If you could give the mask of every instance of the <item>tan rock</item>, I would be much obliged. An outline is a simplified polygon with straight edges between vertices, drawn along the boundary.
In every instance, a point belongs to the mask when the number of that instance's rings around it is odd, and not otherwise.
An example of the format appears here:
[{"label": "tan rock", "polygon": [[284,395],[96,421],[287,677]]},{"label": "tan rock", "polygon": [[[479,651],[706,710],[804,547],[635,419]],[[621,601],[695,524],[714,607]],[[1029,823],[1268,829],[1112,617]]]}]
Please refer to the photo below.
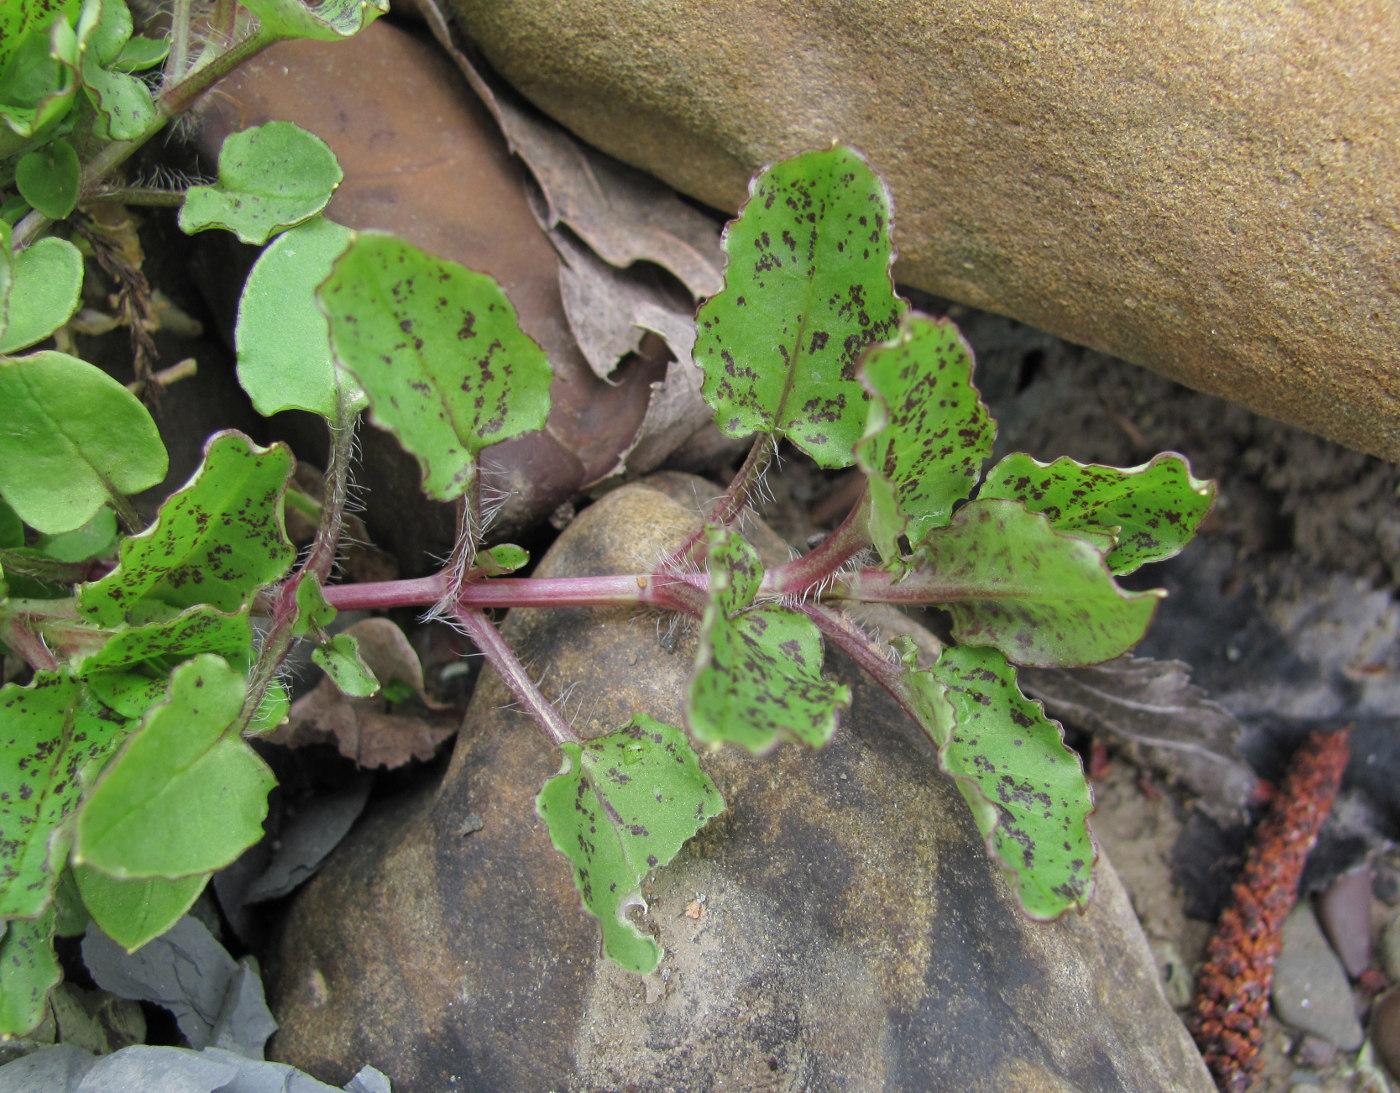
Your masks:
[{"label": "tan rock", "polygon": [[1068,0],[995,0],[979,3],[849,0],[610,3],[588,0],[452,0],[465,28],[497,68],[538,105],[590,142],[723,210],[736,208],[750,172],[773,159],[837,139],[863,150],[892,186],[896,204],[901,278],[917,287],[1014,317],[1373,454],[1400,459],[1400,14],[1381,0],[1295,4],[1140,0],[1098,5]]},{"label": "tan rock", "polygon": [[[1015,1093],[1108,1089],[1161,1093],[1210,1093],[1211,1079],[1160,990],[1151,953],[1111,866],[1102,865],[1099,893],[1087,914],[1044,925],[1025,920],[931,748],[893,702],[842,663],[840,677],[856,686],[855,707],[832,743],[817,753],[786,745],[760,760],[726,748],[702,760],[730,806],[646,886],[646,928],[656,930],[667,955],[657,973],[637,978],[600,959],[597,923],[581,911],[567,863],[554,852],[532,802],[541,783],[559,770],[559,756],[488,673],[474,700],[442,788],[364,823],[295,902],[269,976],[274,1010],[281,1024],[273,1054],[337,1082],[370,1061],[407,1093],[457,1089],[487,1091],[801,1089]],[[595,735],[625,723],[637,708],[674,723],[694,654],[692,636],[668,643],[664,620],[633,609],[512,612],[504,630],[525,662],[546,673],[546,691],[579,683],[570,705],[580,732]],[[633,486],[613,493],[583,512],[540,565],[540,576],[624,571],[654,560],[692,525],[694,510],[650,488]],[[692,503],[695,481],[673,476],[671,493]]]}]

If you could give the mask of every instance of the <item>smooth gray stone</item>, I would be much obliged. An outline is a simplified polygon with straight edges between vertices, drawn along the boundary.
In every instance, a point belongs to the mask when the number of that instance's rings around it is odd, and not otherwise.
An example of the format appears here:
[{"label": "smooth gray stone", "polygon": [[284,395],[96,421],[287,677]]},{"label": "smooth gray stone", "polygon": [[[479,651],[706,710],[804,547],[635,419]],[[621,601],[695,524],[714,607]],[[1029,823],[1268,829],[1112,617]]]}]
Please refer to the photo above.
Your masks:
[{"label": "smooth gray stone", "polygon": [[1282,948],[1275,967],[1271,997],[1275,1013],[1290,1025],[1313,1034],[1349,1051],[1361,1047],[1365,1034],[1356,1014],[1356,1003],[1344,969],[1323,933],[1309,904],[1301,901],[1285,921],[1282,932]]},{"label": "smooth gray stone", "polygon": [[[762,759],[725,748],[702,759],[730,806],[644,888],[647,929],[655,930],[667,953],[658,972],[640,979],[600,959],[597,923],[581,911],[570,873],[533,809],[539,786],[561,768],[558,754],[488,672],[476,696],[442,787],[367,818],[294,901],[279,951],[269,959],[269,990],[280,1025],[271,1055],[330,1080],[344,1081],[350,1060],[372,1062],[402,1091],[695,1090],[750,1088],[1021,1093],[1070,1090],[1211,1093],[1211,1079],[1159,986],[1152,956],[1112,867],[1101,866],[1099,894],[1086,915],[1038,925],[1021,916],[952,782],[938,772],[934,750],[889,698],[835,655],[830,671],[856,688],[854,708],[830,746],[815,754],[786,744]],[[676,724],[694,652],[691,626],[668,653],[665,621],[643,610],[512,611],[503,630],[551,695],[578,681],[571,705],[579,732],[593,736],[622,725],[639,709]],[[627,572],[647,566],[693,524],[694,480],[666,476],[680,503],[642,485],[616,491],[583,512],[542,562],[540,575]]]}]

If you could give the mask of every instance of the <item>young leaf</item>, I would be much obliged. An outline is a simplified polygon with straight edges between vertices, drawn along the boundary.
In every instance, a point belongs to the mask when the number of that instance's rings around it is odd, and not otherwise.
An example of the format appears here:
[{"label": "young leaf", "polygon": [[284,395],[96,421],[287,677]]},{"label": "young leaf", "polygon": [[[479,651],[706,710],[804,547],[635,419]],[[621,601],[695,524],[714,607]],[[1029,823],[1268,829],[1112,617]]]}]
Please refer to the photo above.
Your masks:
[{"label": "young leaf", "polygon": [[0,918],[33,918],[49,905],[54,883],[66,857],[71,836],[66,822],[80,804],[84,778],[101,766],[126,735],[126,725],[83,698],[79,685],[65,674],[40,672],[27,688],[11,684],[0,690],[0,831]]},{"label": "young leaf", "polygon": [[640,713],[622,730],[582,744],[562,744],[566,759],[560,773],[546,782],[536,800],[537,812],[547,824],[554,847],[574,864],[574,875],[584,908],[602,922],[604,953],[628,971],[645,974],[655,969],[661,958],[661,948],[624,916],[628,906],[645,906],[639,894],[640,881],[651,870],[669,863],[687,840],[725,807],[724,801],[700,765],[683,732]]},{"label": "young leaf", "polygon": [[[47,130],[54,128],[73,106],[77,91],[78,43],[73,27],[67,18],[59,16],[46,23],[39,23],[12,38],[0,32],[0,56],[12,46],[0,67],[0,123],[0,158],[26,150]],[[0,4],[0,12],[13,10],[14,4]]]},{"label": "young leaf", "polygon": [[29,204],[52,220],[63,220],[75,209],[80,192],[81,168],[77,154],[67,141],[59,139],[51,141],[42,148],[23,157],[15,167],[15,186]]},{"label": "young leaf", "polygon": [[154,877],[180,878],[209,872],[228,864],[261,837],[269,792],[276,781],[267,766],[237,734],[228,731],[238,718],[244,698],[244,679],[216,656],[203,654],[173,671],[168,700],[153,707],[93,788],[78,818],[74,860],[117,878]]},{"label": "young leaf", "polygon": [[133,952],[168,930],[187,912],[204,888],[210,875],[206,873],[175,879],[156,877],[132,879],[116,879],[86,866],[75,865],[72,872],[84,905],[101,930],[129,952]]},{"label": "young leaf", "polygon": [[179,228],[190,234],[213,227],[227,228],[245,243],[262,245],[273,235],[310,219],[326,206],[344,175],[331,149],[317,136],[289,122],[275,121],[228,136],[219,152],[218,181],[212,186],[194,186],[188,190],[178,216]]},{"label": "young leaf", "polygon": [[1085,909],[1092,895],[1097,851],[1087,820],[1094,806],[1079,758],[1064,745],[1061,728],[1045,717],[1040,704],[1027,699],[1017,687],[1014,670],[1002,655],[993,649],[962,646],[944,649],[936,665],[926,669],[914,668],[912,650],[905,648],[906,679],[915,694],[922,726],[938,748],[941,767],[954,777],[992,854],[1006,869],[1024,913],[1036,920],[1051,920],[1070,908]]},{"label": "young leaf", "polygon": [[972,352],[952,322],[909,314],[894,341],[871,347],[860,364],[860,378],[872,395],[864,434],[855,449],[856,460],[869,479],[871,510],[868,526],[871,539],[887,564],[901,557],[897,539],[906,532],[910,543],[918,543],[931,529],[947,525],[955,504],[968,498],[995,440],[995,427],[971,382]]},{"label": "young leaf", "polygon": [[497,545],[477,554],[475,563],[486,575],[497,576],[512,573],[529,563],[529,552],[517,545],[507,543]]},{"label": "young leaf", "polygon": [[9,298],[8,322],[0,333],[0,353],[10,353],[30,346],[48,337],[72,316],[78,306],[83,276],[82,258],[76,247],[66,240],[51,236],[40,239],[13,257],[12,282]]},{"label": "young leaf", "polygon": [[291,631],[295,636],[304,637],[329,625],[334,619],[337,613],[327,602],[320,582],[314,573],[306,572],[301,577],[296,587],[295,598],[297,615]]},{"label": "young leaf", "polygon": [[140,79],[113,68],[119,60],[133,30],[131,15],[123,0],[85,0],[76,30],[79,47],[81,79],[88,97],[105,123],[106,135],[115,140],[132,140],[140,138],[157,116],[149,89]]},{"label": "young leaf", "polygon": [[119,55],[111,64],[112,69],[123,72],[135,72],[153,67],[163,61],[170,54],[171,42],[169,38],[152,38],[141,36],[133,36],[123,46]]},{"label": "young leaf", "polygon": [[1097,465],[1085,465],[1065,456],[1047,465],[1020,453],[1008,456],[991,469],[978,495],[982,498],[1006,498],[1021,501],[1029,511],[1043,513],[1057,530],[1105,544],[1105,562],[1116,575],[1131,573],[1144,564],[1172,557],[1188,543],[1213,503],[1216,492],[1214,482],[1195,479],[1185,458],[1174,453],[1162,453],[1146,464],[1126,469]]},{"label": "young leaf", "polygon": [[117,536],[116,516],[110,507],[103,506],[88,522],[73,531],[52,535],[42,535],[37,538],[35,546],[45,557],[64,563],[78,563],[108,554],[114,550]]},{"label": "young leaf", "polygon": [[339,363],[351,371],[369,396],[375,422],[395,434],[422,467],[425,493],[436,500],[450,500],[464,493],[476,476],[476,454],[489,445],[544,426],[548,411],[551,369],[543,351],[519,329],[515,311],[494,279],[432,256],[387,234],[358,232],[316,295],[330,322],[332,348]]},{"label": "young leaf", "polygon": [[49,992],[62,980],[62,971],[53,947],[54,914],[52,910],[35,920],[16,920],[3,924],[5,928],[0,940],[0,965],[5,971],[0,981],[0,1040],[30,1032],[42,1021]]},{"label": "young leaf", "polygon": [[243,5],[257,16],[264,30],[280,38],[307,38],[326,41],[335,41],[357,33],[388,9],[388,0],[244,0]]},{"label": "young leaf", "polygon": [[274,680],[268,686],[246,729],[247,734],[257,736],[272,732],[287,720],[291,704],[290,696],[284,684]]},{"label": "young leaf", "polygon": [[252,629],[247,610],[237,614],[224,614],[206,605],[198,605],[172,618],[119,630],[95,653],[78,663],[79,671],[94,693],[106,704],[126,717],[141,718],[152,703],[165,700],[170,670],[179,663],[202,653],[215,653],[238,667],[246,666],[252,658]]},{"label": "young leaf", "polygon": [[867,345],[893,336],[906,304],[892,290],[891,200],[883,183],[858,153],[837,145],[826,151],[806,153],[769,166],[751,183],[749,200],[723,233],[727,264],[724,290],[700,307],[694,357],[704,371],[702,391],[722,432],[735,438],[764,431],[784,436],[824,467],[848,466],[865,421],[867,395],[855,377],[856,360]]},{"label": "young leaf", "polygon": [[351,231],[323,217],[317,217],[276,237],[254,264],[241,295],[235,332],[238,378],[257,410],[266,417],[286,409],[303,409],[335,422],[343,398],[348,398],[351,413],[363,410],[368,402],[352,376],[333,362],[327,319],[316,303],[315,290],[330,274],[335,260],[349,246]]},{"label": "young leaf", "polygon": [[711,597],[701,621],[696,669],[691,681],[685,717],[687,727],[697,741],[717,746],[725,741],[740,744],[755,754],[769,750],[783,737],[814,747],[824,746],[836,729],[838,709],[850,706],[849,688],[822,679],[823,650],[819,631],[807,617],[780,605],[750,606],[764,572],[755,550],[736,533],[717,529],[710,534],[709,565]]},{"label": "young leaf", "polygon": [[341,693],[354,698],[366,698],[378,693],[380,687],[373,672],[360,657],[357,641],[353,635],[341,633],[311,651],[311,658],[327,675]]},{"label": "young leaf", "polygon": [[1013,501],[977,499],[960,508],[947,526],[930,532],[916,550],[906,574],[891,586],[893,595],[880,598],[942,605],[953,615],[953,635],[960,644],[996,646],[1013,662],[1039,667],[1083,665],[1102,662],[1128,651],[1143,637],[1162,591],[1126,592],[1116,585],[1097,551],[1086,541],[1056,532],[1048,520]]},{"label": "young leaf", "polygon": [[154,526],[121,542],[118,567],[101,580],[83,586],[79,594],[80,608],[102,626],[117,626],[136,602],[146,597],[180,609],[204,602],[224,612],[238,612],[258,590],[282,576],[295,557],[282,525],[282,496],[293,462],[284,444],[261,449],[240,433],[228,431],[214,435],[206,445],[204,460],[192,481],[163,502]]},{"label": "young leaf", "polygon": [[127,389],[90,364],[58,352],[46,351],[22,358],[0,360],[0,493],[25,522],[41,532],[56,534],[83,526],[114,494],[130,494],[159,483],[166,472],[167,457],[151,415]]}]

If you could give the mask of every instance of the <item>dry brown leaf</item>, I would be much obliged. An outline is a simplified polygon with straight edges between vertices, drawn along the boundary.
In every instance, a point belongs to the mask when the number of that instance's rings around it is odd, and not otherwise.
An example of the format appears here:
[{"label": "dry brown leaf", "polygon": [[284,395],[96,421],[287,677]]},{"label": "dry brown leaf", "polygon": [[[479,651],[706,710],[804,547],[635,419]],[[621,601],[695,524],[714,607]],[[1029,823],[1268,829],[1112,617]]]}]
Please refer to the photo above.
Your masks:
[{"label": "dry brown leaf", "polygon": [[[561,257],[560,288],[570,328],[593,372],[606,380],[621,359],[638,348],[643,331],[651,330],[666,342],[676,360],[662,383],[655,384],[646,417],[613,473],[650,471],[684,445],[711,456],[731,450],[712,430],[710,409],[699,396],[699,380],[692,359],[695,303],[723,287],[719,226],[660,182],[585,145],[456,48],[446,18],[434,0],[416,0],[427,23],[501,127],[510,147],[525,163],[539,188],[527,190],[533,211]],[[700,465],[695,452],[686,450],[688,465]],[[679,285],[658,273],[657,265],[673,274]]]},{"label": "dry brown leaf", "polygon": [[403,632],[389,619],[371,617],[346,628],[358,640],[361,656],[384,688],[396,682],[408,686],[426,710],[416,711],[393,710],[383,693],[364,699],[352,699],[342,694],[328,678],[292,705],[288,722],[270,738],[275,742],[294,747],[334,739],[341,754],[363,768],[384,767],[391,770],[414,760],[430,760],[438,747],[458,730],[461,712],[432,700],[425,691],[421,664]]},{"label": "dry brown leaf", "polygon": [[1098,666],[1069,669],[1020,669],[1017,676],[1025,693],[1042,701],[1050,715],[1106,737],[1123,746],[1136,762],[1165,774],[1198,796],[1200,808],[1222,823],[1237,823],[1254,790],[1258,779],[1236,750],[1242,726],[1231,713],[1207,698],[1204,691],[1190,683],[1188,666],[1180,662],[1125,656]]}]

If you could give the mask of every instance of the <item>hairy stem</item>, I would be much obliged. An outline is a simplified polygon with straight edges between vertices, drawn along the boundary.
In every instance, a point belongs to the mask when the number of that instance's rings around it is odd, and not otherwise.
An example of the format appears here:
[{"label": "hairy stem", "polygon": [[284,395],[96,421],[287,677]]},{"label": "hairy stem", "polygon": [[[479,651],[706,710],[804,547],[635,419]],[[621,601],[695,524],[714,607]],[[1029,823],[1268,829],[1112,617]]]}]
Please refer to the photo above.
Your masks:
[{"label": "hairy stem", "polygon": [[868,493],[863,491],[841,524],[812,551],[771,571],[765,578],[763,590],[782,595],[802,595],[830,577],[844,564],[871,544],[864,526],[869,507]]},{"label": "hairy stem", "polygon": [[47,647],[41,637],[31,629],[26,619],[11,617],[0,622],[0,639],[34,669],[55,671],[60,668],[61,662]]},{"label": "hairy stem", "polygon": [[887,658],[885,646],[875,640],[847,613],[822,604],[807,603],[797,608],[811,619],[826,638],[843,651],[889,693],[917,724],[923,726],[923,721],[902,665],[892,662]]},{"label": "hairy stem", "polygon": [[545,698],[495,626],[480,609],[466,608],[455,611],[455,618],[503,681],[524,710],[549,736],[556,746],[566,743],[581,743],[580,739],[556,708]]},{"label": "hairy stem", "polygon": [[776,452],[776,442],[771,434],[761,433],[755,439],[745,460],[724,493],[711,507],[704,522],[694,530],[680,546],[660,566],[662,572],[679,567],[686,558],[694,556],[695,547],[703,540],[706,526],[714,524],[724,527],[733,523],[748,505],[762,473]]}]

